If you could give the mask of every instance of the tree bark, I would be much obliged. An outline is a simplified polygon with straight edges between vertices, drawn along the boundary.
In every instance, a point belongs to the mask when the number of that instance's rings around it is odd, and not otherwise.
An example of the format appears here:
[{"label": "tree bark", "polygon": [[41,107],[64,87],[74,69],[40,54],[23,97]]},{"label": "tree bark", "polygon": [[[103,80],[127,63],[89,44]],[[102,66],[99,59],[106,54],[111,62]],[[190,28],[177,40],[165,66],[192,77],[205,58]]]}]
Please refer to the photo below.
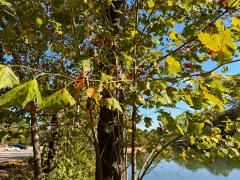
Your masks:
[{"label": "tree bark", "polygon": [[[104,106],[100,108],[99,120],[98,123],[97,132],[99,147],[100,152],[101,156],[99,159],[102,165],[102,174],[104,180],[124,180],[124,173],[125,165],[124,161],[123,134],[123,115],[118,112],[109,109]],[[122,30],[120,22],[122,17],[119,13],[115,13],[114,8],[119,10],[122,5],[124,5],[125,0],[120,0],[116,1],[113,1],[113,6],[109,6],[106,11],[107,11],[108,17],[109,22],[111,22],[113,29],[112,36],[119,36]],[[123,91],[117,91],[113,93],[116,97],[119,102],[123,102],[124,100]],[[109,52],[108,56],[112,65],[117,66],[117,63],[112,52]],[[107,90],[104,93],[103,98],[107,98],[112,97]],[[99,170],[97,166],[96,171],[96,180],[99,180]],[[118,72],[114,72],[117,77]],[[117,71],[117,67],[116,70]]]},{"label": "tree bark", "polygon": [[45,173],[49,173],[53,171],[54,169],[54,165],[53,161],[57,150],[57,139],[58,129],[57,131],[58,122],[57,115],[53,115],[52,117],[51,124],[51,133],[50,140],[48,144],[48,154],[46,162],[46,166],[47,166],[45,170],[44,171]]},{"label": "tree bark", "polygon": [[137,180],[136,171],[137,173],[136,162],[136,150],[135,146],[136,136],[136,124],[137,108],[135,103],[135,101],[133,105],[132,120],[132,141],[131,145],[132,145],[131,149],[131,153],[132,169],[132,180]]},{"label": "tree bark", "polygon": [[32,103],[34,107],[32,110],[32,107],[30,112],[31,118],[31,134],[33,150],[34,160],[34,179],[37,180],[41,180],[42,178],[42,173],[41,156],[40,142],[39,140],[38,127],[37,122],[36,111],[33,101]]},{"label": "tree bark", "polygon": [[[123,131],[122,126],[121,124],[117,124],[115,125],[113,121],[115,116],[116,112],[110,110],[105,107],[100,108],[100,117],[98,125],[98,137],[99,147],[101,154],[101,158],[103,174],[103,179],[106,180],[119,180],[123,179],[124,159],[123,146],[122,135]],[[105,129],[109,128],[107,129],[112,128],[112,129],[108,131]],[[98,174],[98,169],[96,170],[97,174]]]}]

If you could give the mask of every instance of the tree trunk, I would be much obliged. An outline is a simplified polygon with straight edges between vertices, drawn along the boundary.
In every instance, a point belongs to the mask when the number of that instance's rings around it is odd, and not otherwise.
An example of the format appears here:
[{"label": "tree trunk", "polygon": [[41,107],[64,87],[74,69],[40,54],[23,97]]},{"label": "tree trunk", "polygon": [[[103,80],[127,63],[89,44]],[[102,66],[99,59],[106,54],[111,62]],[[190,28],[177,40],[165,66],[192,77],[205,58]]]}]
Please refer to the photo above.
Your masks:
[{"label": "tree trunk", "polygon": [[[123,141],[123,115],[118,112],[109,109],[105,107],[101,107],[100,110],[97,132],[100,153],[101,157],[98,159],[101,160],[102,168],[103,180],[123,180],[124,178],[125,169]],[[124,5],[125,0],[119,0],[117,1],[113,1],[113,6],[109,6],[106,11],[107,11],[108,17],[109,22],[111,22],[113,29],[112,36],[119,36],[122,30],[120,22],[121,18],[122,18],[120,14],[114,11],[114,7],[119,10],[122,5]],[[123,91],[118,91],[114,93],[116,97],[119,102],[123,102],[124,100]],[[117,66],[116,60],[112,52],[109,52],[108,56],[112,65]],[[107,98],[111,97],[107,89],[104,93],[103,98]],[[99,180],[99,175],[100,173],[98,167],[96,167],[96,180]],[[119,72],[115,72],[115,75],[118,76]]]},{"label": "tree trunk", "polygon": [[57,131],[58,122],[57,115],[53,115],[52,117],[51,124],[51,133],[50,140],[48,144],[48,154],[46,162],[46,166],[47,166],[45,170],[44,171],[45,173],[49,173],[53,171],[54,169],[54,162],[53,164],[54,159],[57,149],[57,139],[58,129]]},{"label": "tree trunk", "polygon": [[[123,143],[122,139],[123,129],[121,124],[114,124],[114,119],[116,112],[110,110],[103,106],[100,110],[100,117],[98,125],[98,137],[99,147],[101,154],[101,158],[103,174],[103,179],[106,180],[119,180],[123,179],[124,162]],[[96,174],[98,175],[98,170],[97,168]],[[112,128],[108,131],[106,130],[110,128]]]},{"label": "tree trunk", "polygon": [[131,145],[132,145],[131,149],[131,153],[132,169],[132,180],[137,180],[136,173],[137,170],[136,165],[136,150],[135,146],[136,136],[136,124],[137,108],[135,103],[134,101],[132,116],[132,141]]},{"label": "tree trunk", "polygon": [[42,178],[42,173],[41,156],[41,152],[39,138],[37,122],[36,111],[31,109],[30,113],[31,117],[31,134],[33,150],[34,158],[34,176],[35,180],[41,180]]}]

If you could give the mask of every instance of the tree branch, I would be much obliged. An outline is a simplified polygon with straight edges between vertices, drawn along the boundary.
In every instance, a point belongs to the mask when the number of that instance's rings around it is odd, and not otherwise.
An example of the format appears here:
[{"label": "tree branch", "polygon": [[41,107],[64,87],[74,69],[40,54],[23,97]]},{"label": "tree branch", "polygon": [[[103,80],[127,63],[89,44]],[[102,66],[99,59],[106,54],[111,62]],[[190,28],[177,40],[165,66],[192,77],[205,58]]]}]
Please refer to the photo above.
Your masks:
[{"label": "tree branch", "polygon": [[[194,36],[194,37],[188,40],[183,44],[179,46],[179,47],[167,54],[159,58],[156,62],[158,63],[169,56],[173,54],[179,50],[192,42],[196,40],[198,36]],[[206,29],[207,27],[213,24],[220,18],[230,11],[230,9],[237,0],[236,0],[227,8],[226,9],[226,10],[215,18],[204,27],[201,31],[207,30]],[[153,63],[155,62],[151,62],[149,66],[148,67],[154,66],[153,65]]]},{"label": "tree branch", "polygon": [[233,60],[233,61],[222,64],[216,67],[209,71],[202,73],[193,74],[186,76],[172,77],[156,78],[150,79],[153,80],[173,80],[187,78],[202,76],[205,76],[210,74],[221,67],[225,65],[230,64],[237,62],[240,62],[240,59],[236,59],[238,60]]},{"label": "tree branch", "polygon": [[159,156],[157,155],[160,155],[164,149],[165,149],[171,144],[177,140],[181,137],[183,136],[181,135],[178,136],[167,143],[161,148],[162,149],[158,151],[153,157],[146,167],[139,179],[139,180],[143,179],[144,176],[152,164],[154,160]]}]

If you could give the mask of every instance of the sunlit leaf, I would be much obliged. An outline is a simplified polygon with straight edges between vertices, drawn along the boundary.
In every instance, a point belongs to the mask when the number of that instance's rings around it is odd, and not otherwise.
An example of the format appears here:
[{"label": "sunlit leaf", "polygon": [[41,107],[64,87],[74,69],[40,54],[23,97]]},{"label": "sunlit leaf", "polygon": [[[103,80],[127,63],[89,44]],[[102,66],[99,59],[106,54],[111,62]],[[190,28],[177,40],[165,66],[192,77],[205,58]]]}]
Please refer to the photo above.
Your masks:
[{"label": "sunlit leaf", "polygon": [[87,91],[87,96],[91,98],[93,98],[95,93],[96,93],[96,89],[92,88],[88,88]]},{"label": "sunlit leaf", "polygon": [[155,5],[155,4],[153,0],[151,0],[147,2],[149,8],[153,8]]},{"label": "sunlit leaf", "polygon": [[207,91],[206,88],[203,88],[203,94],[204,98],[205,98],[215,104],[221,109],[223,108],[223,101],[222,101],[218,98]]},{"label": "sunlit leaf", "polygon": [[166,60],[168,67],[168,72],[173,75],[174,75],[181,71],[181,66],[179,62],[180,61],[176,61],[175,58],[171,57],[168,57]]},{"label": "sunlit leaf", "polygon": [[12,4],[11,3],[4,0],[0,0],[0,3],[7,6],[7,7],[11,7]]},{"label": "sunlit leaf", "polygon": [[219,64],[221,64],[225,62],[231,61],[231,58],[233,54],[233,49],[234,51],[237,47],[235,43],[233,42],[231,32],[229,28],[224,28],[222,24],[222,21],[218,21],[216,25],[218,29],[219,34],[212,34],[200,32],[198,35],[198,39],[205,45],[205,47],[214,52],[219,53]]},{"label": "sunlit leaf", "polygon": [[110,98],[106,98],[102,100],[101,104],[102,106],[106,106],[108,109],[113,110],[119,110],[117,111],[123,112],[119,102],[114,98],[112,97]]},{"label": "sunlit leaf", "polygon": [[71,106],[77,103],[76,102],[74,99],[66,89],[65,88],[56,92],[52,95],[48,97],[43,98],[43,106],[40,107],[42,108],[46,108],[50,107],[57,108],[66,106],[66,108],[69,104]]},{"label": "sunlit leaf", "polygon": [[7,66],[1,65],[0,63],[0,89],[6,88],[8,87],[12,88],[14,85],[18,85],[19,84],[19,80],[18,78],[11,69]]},{"label": "sunlit leaf", "polygon": [[28,103],[32,101],[36,98],[40,106],[42,105],[42,100],[41,96],[36,79],[29,81],[19,86],[14,88],[6,93],[2,96],[0,96],[0,106],[7,107],[20,106],[25,107]]},{"label": "sunlit leaf", "polygon": [[104,73],[101,73],[101,80],[106,81],[110,81],[114,78],[113,77]]}]

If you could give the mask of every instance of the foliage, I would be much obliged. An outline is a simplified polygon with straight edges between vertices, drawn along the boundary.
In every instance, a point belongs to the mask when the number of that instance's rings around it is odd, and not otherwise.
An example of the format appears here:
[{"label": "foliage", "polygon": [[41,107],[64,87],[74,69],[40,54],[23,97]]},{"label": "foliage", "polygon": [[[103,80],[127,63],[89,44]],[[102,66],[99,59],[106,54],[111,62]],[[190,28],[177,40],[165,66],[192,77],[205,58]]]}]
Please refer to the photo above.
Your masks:
[{"label": "foliage", "polygon": [[[65,118],[72,121],[76,115],[84,117],[77,119],[77,123],[85,123],[84,130],[96,141],[100,111],[103,106],[111,110],[113,121],[106,123],[103,131],[107,134],[114,131],[112,127],[116,124],[128,132],[122,142],[128,142],[130,133],[141,138],[141,132],[134,129],[135,122],[140,123],[144,122],[147,128],[151,127],[152,121],[157,121],[141,113],[139,109],[155,109],[159,124],[154,135],[149,137],[146,150],[152,154],[139,176],[144,176],[152,161],[161,155],[170,157],[174,155],[170,145],[180,139],[188,145],[179,151],[182,159],[187,160],[193,151],[199,151],[206,157],[226,155],[235,160],[239,157],[238,135],[239,128],[238,121],[234,122],[226,120],[224,129],[216,126],[213,119],[215,115],[224,111],[225,105],[230,99],[239,100],[239,75],[227,75],[227,64],[239,62],[239,0],[219,1],[204,0],[200,1],[171,1],[157,0],[129,1],[93,0],[83,1],[78,0],[20,1],[0,1],[0,51],[0,88],[13,88],[0,96],[0,108],[24,107],[31,101],[35,101],[38,107],[37,111],[38,121],[48,127],[51,114],[63,110],[60,122]],[[78,168],[66,149],[59,152],[58,157],[67,156],[66,162],[60,162],[54,176],[72,178],[69,174],[58,176],[57,171],[65,172],[67,164],[73,168]],[[180,103],[187,104],[191,110],[184,112],[175,118],[169,113],[169,109],[181,109]],[[77,142],[69,137],[63,143],[70,140],[71,144],[63,144],[63,149]],[[64,131],[72,133],[71,127],[67,126],[61,130],[65,137]],[[213,69],[206,71],[208,63],[216,65]],[[72,153],[81,153],[75,145]],[[116,19],[111,15],[116,13],[122,16]],[[42,134],[46,133],[48,129],[42,129]],[[84,142],[79,142],[81,146],[85,146]],[[120,117],[125,117],[122,122]],[[132,129],[129,128],[132,122]]]}]

